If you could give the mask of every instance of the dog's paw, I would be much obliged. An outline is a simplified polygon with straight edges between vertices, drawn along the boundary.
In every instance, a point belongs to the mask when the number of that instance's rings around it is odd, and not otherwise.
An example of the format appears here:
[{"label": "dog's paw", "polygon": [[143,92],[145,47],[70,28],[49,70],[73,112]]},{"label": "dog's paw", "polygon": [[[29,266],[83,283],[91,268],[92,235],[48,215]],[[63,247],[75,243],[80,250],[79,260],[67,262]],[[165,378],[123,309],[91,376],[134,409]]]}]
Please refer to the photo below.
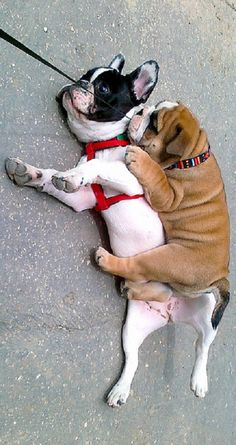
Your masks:
[{"label": "dog's paw", "polygon": [[129,287],[129,283],[126,279],[125,281],[122,281],[120,285],[120,289],[121,297],[125,299],[132,299],[132,292],[131,292]]},{"label": "dog's paw", "polygon": [[92,169],[84,168],[82,165],[80,168],[76,168],[65,172],[58,172],[52,176],[52,182],[55,187],[56,188],[67,193],[72,193],[78,191],[80,187],[85,186],[92,183],[96,181],[96,177]]},{"label": "dog's paw", "polygon": [[149,159],[149,155],[139,147],[131,145],[127,147],[125,157],[125,162],[127,166],[127,167],[136,177],[140,176],[143,169],[144,163]]},{"label": "dog's paw", "polygon": [[109,269],[108,264],[109,266],[109,261],[112,256],[108,251],[101,247],[100,247],[96,250],[95,255],[95,259],[99,267],[105,271],[108,271]]},{"label": "dog's paw", "polygon": [[107,397],[107,404],[111,407],[119,407],[124,404],[125,404],[129,395],[130,391],[130,387],[124,384],[118,382],[112,389],[109,393]]},{"label": "dog's paw", "polygon": [[208,382],[206,370],[201,370],[194,372],[191,377],[190,387],[193,392],[194,392],[195,396],[203,399],[208,391]]},{"label": "dog's paw", "polygon": [[10,179],[16,184],[20,186],[23,186],[29,184],[29,183],[33,185],[34,180],[35,182],[42,177],[42,172],[36,168],[24,162],[17,158],[7,158],[5,164],[6,171]]},{"label": "dog's paw", "polygon": [[52,182],[55,188],[61,191],[63,191],[67,193],[72,193],[78,190],[78,188],[79,188],[75,182],[73,177],[67,177],[62,175],[64,174],[59,172],[52,176]]}]

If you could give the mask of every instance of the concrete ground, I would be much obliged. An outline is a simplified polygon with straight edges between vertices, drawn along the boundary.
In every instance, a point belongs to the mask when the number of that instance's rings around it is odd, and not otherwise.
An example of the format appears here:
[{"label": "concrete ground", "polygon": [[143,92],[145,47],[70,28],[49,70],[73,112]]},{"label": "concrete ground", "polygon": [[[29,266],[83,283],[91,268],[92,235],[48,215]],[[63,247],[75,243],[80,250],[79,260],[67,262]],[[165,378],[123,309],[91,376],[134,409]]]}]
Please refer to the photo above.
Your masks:
[{"label": "concrete ground", "polygon": [[[105,227],[99,218],[87,212],[78,215],[52,198],[29,189],[16,188],[4,172],[4,159],[8,156],[18,156],[34,165],[55,167],[60,170],[73,166],[79,157],[78,144],[68,131],[58,112],[55,95],[66,80],[1,40],[1,182],[1,333],[2,337],[0,381],[1,385],[0,443],[4,445],[70,445],[78,443],[84,445],[184,445],[232,445],[236,443],[235,376],[235,274],[231,274],[232,301],[220,326],[218,335],[211,349],[209,361],[209,393],[205,400],[197,400],[189,390],[189,381],[194,355],[195,333],[188,327],[171,325],[147,338],[140,352],[140,363],[127,404],[119,409],[111,409],[104,402],[104,395],[119,375],[123,358],[120,335],[126,305],[115,290],[113,278],[95,269],[90,260],[91,249],[106,241]],[[160,63],[160,82],[150,102],[166,98],[183,100],[197,114],[208,132],[212,148],[218,159],[225,182],[232,223],[232,252],[231,271],[235,270],[235,178],[235,141],[232,127],[235,120],[235,70],[235,0],[99,0],[37,1],[9,0],[0,4],[1,27],[75,78],[89,68],[109,62],[120,50],[126,55],[126,72],[146,60],[154,57]]]}]

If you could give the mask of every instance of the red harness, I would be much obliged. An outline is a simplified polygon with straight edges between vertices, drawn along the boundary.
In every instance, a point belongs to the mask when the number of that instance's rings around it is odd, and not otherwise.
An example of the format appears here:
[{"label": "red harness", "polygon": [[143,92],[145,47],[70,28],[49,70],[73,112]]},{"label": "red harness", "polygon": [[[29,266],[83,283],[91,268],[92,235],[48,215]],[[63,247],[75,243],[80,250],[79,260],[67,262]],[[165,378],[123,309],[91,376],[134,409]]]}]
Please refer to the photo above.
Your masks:
[{"label": "red harness", "polygon": [[[97,201],[95,208],[96,211],[103,211],[108,209],[112,205],[124,200],[137,199],[145,196],[143,194],[139,194],[130,196],[125,194],[120,194],[110,197],[105,197],[102,186],[98,184],[91,184],[91,186]],[[101,150],[108,148],[112,148],[122,146],[126,146],[130,144],[129,140],[123,139],[123,135],[122,135],[115,138],[105,141],[91,142],[87,144],[85,148],[85,152],[87,156],[87,161],[91,160],[95,158],[95,152]]]}]

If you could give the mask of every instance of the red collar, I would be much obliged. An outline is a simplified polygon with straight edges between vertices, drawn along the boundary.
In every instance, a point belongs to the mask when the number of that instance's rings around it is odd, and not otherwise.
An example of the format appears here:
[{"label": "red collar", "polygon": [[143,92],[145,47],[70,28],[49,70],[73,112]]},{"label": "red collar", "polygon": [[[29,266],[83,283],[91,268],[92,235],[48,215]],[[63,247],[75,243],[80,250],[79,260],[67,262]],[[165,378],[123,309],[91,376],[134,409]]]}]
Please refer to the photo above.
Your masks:
[{"label": "red collar", "polygon": [[[145,196],[143,194],[139,194],[130,196],[125,194],[121,194],[106,198],[101,185],[97,184],[91,184],[92,189],[95,195],[97,202],[95,209],[97,211],[102,211],[107,210],[110,206],[115,204],[123,200],[135,199],[140,198]],[[113,148],[122,146],[126,146],[130,144],[130,142],[125,134],[121,134],[115,138],[109,140],[92,142],[88,143],[85,148],[85,152],[87,156],[87,161],[95,158],[96,151],[103,150],[109,148]]]}]

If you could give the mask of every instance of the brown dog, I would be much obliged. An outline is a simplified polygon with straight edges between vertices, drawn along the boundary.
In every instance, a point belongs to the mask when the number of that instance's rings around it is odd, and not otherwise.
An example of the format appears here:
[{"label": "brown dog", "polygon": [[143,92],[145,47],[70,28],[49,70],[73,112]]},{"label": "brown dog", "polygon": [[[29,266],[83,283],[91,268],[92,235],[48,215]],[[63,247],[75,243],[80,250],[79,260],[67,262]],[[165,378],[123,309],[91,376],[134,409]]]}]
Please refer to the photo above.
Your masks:
[{"label": "brown dog", "polygon": [[109,254],[105,251],[97,255],[99,265],[106,271],[133,281],[154,280],[169,284],[175,290],[192,297],[211,290],[218,289],[220,297],[215,309],[215,317],[220,319],[229,300],[228,268],[229,256],[229,221],[223,182],[216,160],[210,149],[206,133],[199,125],[198,121],[184,105],[175,103],[164,102],[158,106],[149,119],[149,126],[145,128],[144,121],[147,125],[147,116],[135,116],[130,131],[133,141],[144,126],[145,131],[139,143],[145,151],[136,146],[129,146],[126,159],[128,168],[137,178],[144,189],[146,198],[154,209],[158,211],[166,233],[167,244],[139,255],[127,258],[119,258]]}]

